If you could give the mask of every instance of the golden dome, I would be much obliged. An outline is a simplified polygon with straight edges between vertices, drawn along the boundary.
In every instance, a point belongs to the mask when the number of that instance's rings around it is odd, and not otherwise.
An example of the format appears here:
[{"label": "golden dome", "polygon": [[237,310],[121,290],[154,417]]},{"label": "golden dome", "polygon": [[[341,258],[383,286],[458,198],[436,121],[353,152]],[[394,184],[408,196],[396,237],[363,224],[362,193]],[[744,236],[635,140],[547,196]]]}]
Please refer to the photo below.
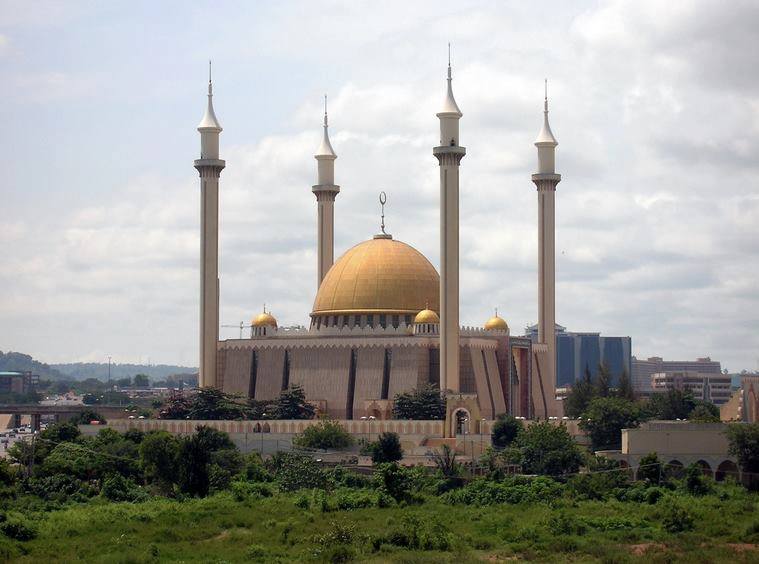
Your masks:
[{"label": "golden dome", "polygon": [[486,330],[501,331],[508,331],[508,327],[507,323],[503,318],[499,317],[497,313],[486,322],[484,327]]},{"label": "golden dome", "polygon": [[426,304],[439,304],[439,275],[431,263],[414,248],[402,242],[394,240],[388,235],[381,235],[358,244],[350,249],[338,259],[330,269],[321,284],[315,299],[312,315],[317,316],[340,314],[407,314],[414,315],[426,308]]},{"label": "golden dome", "polygon": [[414,323],[419,324],[425,323],[428,324],[439,324],[440,320],[437,313],[429,309],[424,309],[417,314],[414,320]]},{"label": "golden dome", "polygon": [[277,328],[277,322],[275,318],[268,312],[264,311],[253,319],[251,323],[253,327],[262,327],[267,326]]}]

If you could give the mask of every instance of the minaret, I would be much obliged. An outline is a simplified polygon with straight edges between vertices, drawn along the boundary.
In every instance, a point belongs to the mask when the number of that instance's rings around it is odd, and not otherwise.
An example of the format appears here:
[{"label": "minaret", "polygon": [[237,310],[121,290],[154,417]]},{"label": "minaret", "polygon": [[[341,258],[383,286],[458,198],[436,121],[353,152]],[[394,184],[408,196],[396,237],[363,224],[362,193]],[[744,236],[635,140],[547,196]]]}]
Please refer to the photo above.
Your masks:
[{"label": "minaret", "polygon": [[466,151],[459,143],[459,119],[463,116],[453,96],[449,46],[447,93],[442,110],[436,114],[440,122],[440,144],[432,150],[438,160],[440,167],[440,364],[440,390],[460,391],[459,370],[459,170],[460,162]]},{"label": "minaret", "polygon": [[201,192],[201,232],[200,329],[199,387],[215,387],[217,383],[217,350],[219,326],[218,238],[218,195],[220,174],[225,166],[225,161],[219,159],[219,136],[222,129],[215,115],[212,100],[211,64],[209,60],[208,102],[204,116],[197,128],[201,136],[201,144],[200,159],[194,160],[194,167],[199,171]]},{"label": "minaret", "polygon": [[317,268],[318,272],[317,283],[317,289],[334,262],[334,203],[336,196],[340,191],[340,187],[334,184],[334,162],[337,156],[332,147],[329,139],[328,131],[327,98],[325,94],[324,103],[323,138],[315,156],[317,163],[318,183],[311,188],[316,197],[318,209],[318,216],[317,235],[318,239]]},{"label": "minaret", "polygon": [[561,181],[561,176],[555,173],[555,149],[558,144],[551,130],[548,119],[547,79],[545,89],[543,126],[535,142],[538,152],[538,172],[531,177],[537,188],[538,198],[538,246],[539,250],[538,267],[538,342],[541,346],[537,347],[538,371],[541,381],[541,388],[547,397],[543,397],[544,417],[561,414],[556,412],[558,405],[555,400],[556,378],[555,296],[555,195],[556,185]]}]

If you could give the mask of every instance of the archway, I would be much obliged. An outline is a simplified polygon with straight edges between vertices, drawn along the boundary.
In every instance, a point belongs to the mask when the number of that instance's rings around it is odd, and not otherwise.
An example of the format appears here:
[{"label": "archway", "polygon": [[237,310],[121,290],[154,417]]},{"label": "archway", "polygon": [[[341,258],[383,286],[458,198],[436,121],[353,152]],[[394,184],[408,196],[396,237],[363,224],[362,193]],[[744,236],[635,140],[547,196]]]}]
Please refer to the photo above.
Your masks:
[{"label": "archway", "polygon": [[679,479],[684,476],[684,467],[683,463],[676,459],[671,461],[665,465],[665,472],[667,477]]},{"label": "archway", "polygon": [[715,480],[719,482],[723,481],[728,478],[738,481],[739,479],[739,470],[736,463],[730,460],[726,460],[721,463],[718,466],[715,473]]},{"label": "archway", "polygon": [[704,475],[708,477],[713,477],[713,473],[711,467],[707,462],[703,460],[700,460],[695,463],[701,470]]},{"label": "archway", "polygon": [[453,420],[454,426],[454,435],[464,435],[470,433],[469,429],[470,415],[468,410],[462,408],[455,411]]}]

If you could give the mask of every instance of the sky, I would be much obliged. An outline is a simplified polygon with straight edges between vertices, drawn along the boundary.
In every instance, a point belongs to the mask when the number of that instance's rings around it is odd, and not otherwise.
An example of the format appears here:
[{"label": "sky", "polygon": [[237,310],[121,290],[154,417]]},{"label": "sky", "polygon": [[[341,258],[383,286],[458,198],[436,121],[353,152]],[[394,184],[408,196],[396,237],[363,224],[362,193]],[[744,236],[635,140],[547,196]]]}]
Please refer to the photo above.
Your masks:
[{"label": "sky", "polygon": [[[387,192],[386,230],[439,264],[438,165],[432,154],[445,87],[447,43],[451,42],[455,97],[462,111],[461,142],[468,150],[461,166],[461,317],[463,325],[482,325],[496,307],[517,335],[537,317],[537,196],[530,177],[536,166],[535,138],[541,126],[544,77],[549,79],[550,124],[558,141],[556,212],[557,322],[571,330],[632,337],[634,355],[682,359],[710,356],[732,371],[759,368],[759,75],[757,68],[759,5],[756,1],[518,2],[331,2],[16,2],[0,0],[0,112],[3,173],[0,182],[0,350],[23,351],[45,362],[106,361],[197,365],[199,281],[199,181],[192,165],[199,152],[197,125],[204,111],[208,59],[213,59],[215,112],[223,126],[220,210],[221,325],[248,323],[266,304],[282,325],[306,324],[316,290],[316,164],[313,155],[320,142],[323,94],[328,93],[331,140],[337,154],[336,256],[379,231],[379,191]],[[221,338],[237,337],[239,329],[222,326]]]}]

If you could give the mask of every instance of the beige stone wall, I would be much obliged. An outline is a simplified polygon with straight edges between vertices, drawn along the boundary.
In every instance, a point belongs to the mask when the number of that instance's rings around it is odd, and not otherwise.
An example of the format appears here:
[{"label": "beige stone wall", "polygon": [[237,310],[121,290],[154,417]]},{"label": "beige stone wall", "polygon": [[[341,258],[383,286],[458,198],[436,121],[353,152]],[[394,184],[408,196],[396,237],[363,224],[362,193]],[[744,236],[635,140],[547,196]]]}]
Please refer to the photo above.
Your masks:
[{"label": "beige stone wall", "polygon": [[496,355],[496,350],[489,349],[485,351],[485,365],[486,371],[490,384],[490,389],[492,393],[495,410],[493,417],[506,413],[507,409],[504,392],[502,386],[502,377],[499,370],[499,364]]},{"label": "beige stone wall", "polygon": [[703,455],[722,455],[727,456],[728,446],[728,441],[725,435],[726,425],[720,423],[708,424],[704,423],[670,422],[650,422],[642,424],[640,428],[623,430],[622,436],[623,440],[622,454],[643,455],[653,452],[668,456],[680,454]]},{"label": "beige stone wall", "polygon": [[317,400],[326,400],[329,416],[340,419],[345,418],[348,394],[348,382],[350,363],[351,349],[346,347],[319,349],[314,348],[304,349],[296,349],[291,352],[291,362],[290,383],[302,385],[308,399]]},{"label": "beige stone wall", "polygon": [[[285,349],[259,349],[257,352],[257,364],[255,400],[270,400],[278,397],[282,389],[282,381],[284,365]],[[231,371],[227,368],[227,375]]]},{"label": "beige stone wall", "polygon": [[356,367],[356,378],[354,391],[353,412],[353,418],[358,418],[369,415],[363,411],[366,400],[381,399],[382,384],[384,368],[385,348],[363,348],[357,350]]},{"label": "beige stone wall", "polygon": [[392,358],[389,391],[388,397],[392,399],[396,394],[401,393],[416,387],[418,383],[418,358],[417,351],[412,347],[393,347],[392,352]]},{"label": "beige stone wall", "polygon": [[223,385],[225,392],[248,397],[250,389],[250,373],[252,357],[252,351],[248,350],[229,350],[219,352],[225,355]]}]

